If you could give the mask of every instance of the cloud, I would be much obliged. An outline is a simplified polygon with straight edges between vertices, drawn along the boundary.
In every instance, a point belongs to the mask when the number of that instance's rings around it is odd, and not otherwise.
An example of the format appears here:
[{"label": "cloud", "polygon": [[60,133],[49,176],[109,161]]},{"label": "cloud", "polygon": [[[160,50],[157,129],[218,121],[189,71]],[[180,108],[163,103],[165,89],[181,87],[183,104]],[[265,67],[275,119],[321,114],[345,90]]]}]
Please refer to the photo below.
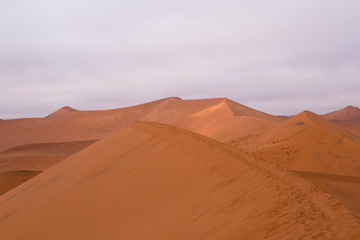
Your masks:
[{"label": "cloud", "polygon": [[345,2],[320,0],[274,1],[207,1],[203,0],[187,1],[136,0],[132,1],[92,1],[78,0],[72,1],[17,0],[0,2],[0,80],[1,88],[0,119],[27,116],[43,116],[66,104],[81,109],[99,109],[121,107],[175,95],[184,98],[227,97],[264,111],[279,114],[294,114],[305,109],[321,112],[333,110],[348,105],[359,105],[360,97],[357,92],[360,87],[360,49],[358,43],[360,39],[359,15],[360,1],[350,0]]}]

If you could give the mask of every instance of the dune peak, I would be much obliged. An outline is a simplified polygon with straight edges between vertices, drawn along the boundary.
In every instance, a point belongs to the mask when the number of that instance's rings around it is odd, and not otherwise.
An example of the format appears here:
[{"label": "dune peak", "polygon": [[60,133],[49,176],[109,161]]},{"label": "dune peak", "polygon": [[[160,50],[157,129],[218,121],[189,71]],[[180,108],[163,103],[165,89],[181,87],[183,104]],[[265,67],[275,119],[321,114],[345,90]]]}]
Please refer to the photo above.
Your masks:
[{"label": "dune peak", "polygon": [[50,118],[59,117],[66,115],[69,113],[80,111],[69,106],[65,106],[61,108],[47,116],[46,118]]},{"label": "dune peak", "polygon": [[324,117],[330,120],[341,121],[359,121],[360,119],[360,108],[353,106],[350,105],[342,109],[325,114]]},{"label": "dune peak", "polygon": [[182,98],[174,96],[170,97],[169,97],[162,99],[165,100],[184,100]]},{"label": "dune peak", "polygon": [[73,108],[69,106],[65,106],[60,109],[58,110],[65,110],[71,112],[78,111],[78,110]]},{"label": "dune peak", "polygon": [[347,106],[343,109],[354,110],[359,110],[359,108],[351,105]]}]

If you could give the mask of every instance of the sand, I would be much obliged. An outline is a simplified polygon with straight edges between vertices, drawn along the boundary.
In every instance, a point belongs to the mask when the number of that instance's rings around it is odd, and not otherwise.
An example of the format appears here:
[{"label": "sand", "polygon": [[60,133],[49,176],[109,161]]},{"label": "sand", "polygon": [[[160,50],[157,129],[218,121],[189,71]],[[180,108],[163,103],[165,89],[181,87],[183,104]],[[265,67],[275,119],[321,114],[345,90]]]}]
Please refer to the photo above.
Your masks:
[{"label": "sand", "polygon": [[[258,157],[271,162],[285,168],[298,171],[315,172],[320,173],[351,176],[360,176],[360,147],[359,138],[353,134],[319,116],[319,115],[306,111],[295,116],[276,126],[252,142],[253,146],[253,153]],[[240,139],[230,142],[232,146],[241,148],[245,139]]]},{"label": "sand", "polygon": [[230,145],[253,153],[256,157],[265,161],[271,162],[282,168],[293,170],[302,177],[313,183],[339,200],[348,210],[352,214],[359,219],[360,213],[360,149],[359,138],[345,129],[330,122],[320,116],[310,112],[305,111],[272,128],[264,134],[242,138],[229,142]]},{"label": "sand", "polygon": [[70,157],[18,187],[0,197],[0,230],[2,239],[196,239],[334,239],[360,239],[360,226],[337,200],[296,175],[280,169],[271,164],[254,158],[248,154],[200,135],[173,127],[155,123],[137,122],[118,131]]},{"label": "sand", "polygon": [[0,195],[1,195],[9,191],[19,185],[23,183],[37,175],[42,172],[34,171],[23,171],[18,171],[0,172]]},{"label": "sand", "polygon": [[297,174],[305,179],[310,181],[339,200],[348,210],[348,211],[358,219],[358,222],[360,222],[360,177],[352,177],[339,175],[325,174],[315,173],[311,172],[307,172],[295,171]]},{"label": "sand", "polygon": [[18,146],[4,151],[0,153],[0,195],[8,191],[26,181],[32,177],[65,159],[95,142],[96,141],[84,141],[80,142],[47,143],[30,144]]},{"label": "sand", "polygon": [[42,143],[23,145],[19,146],[0,152],[0,171],[15,171],[20,170],[39,171],[43,171],[81,150],[96,142],[96,140],[88,140],[90,141],[68,142]]}]

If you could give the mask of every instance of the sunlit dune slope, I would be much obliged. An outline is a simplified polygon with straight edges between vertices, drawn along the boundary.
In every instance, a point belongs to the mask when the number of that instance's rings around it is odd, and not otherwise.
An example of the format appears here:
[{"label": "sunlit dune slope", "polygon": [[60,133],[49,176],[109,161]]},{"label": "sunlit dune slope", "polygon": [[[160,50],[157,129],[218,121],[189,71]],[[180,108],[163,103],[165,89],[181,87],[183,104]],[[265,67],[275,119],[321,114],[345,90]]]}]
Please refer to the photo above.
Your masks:
[{"label": "sunlit dune slope", "polygon": [[242,116],[236,116],[231,118],[217,119],[210,121],[202,126],[198,128],[196,132],[203,135],[208,136],[219,141],[224,142],[230,141],[238,138],[242,138],[250,136],[261,136],[274,127],[280,123],[276,121],[272,121],[254,117]]},{"label": "sunlit dune slope", "polygon": [[254,159],[249,155],[197,134],[162,124],[137,122],[118,131],[70,157],[27,182],[0,197],[0,230],[2,239],[197,239],[295,239],[308,238],[331,239],[358,239],[360,235],[360,226],[335,199],[319,190],[313,185],[292,174],[277,168],[270,164]]},{"label": "sunlit dune slope", "polygon": [[[232,119],[236,122],[243,116],[277,122],[282,120],[282,118],[270,115],[247,107],[225,98],[193,100],[183,100],[173,97],[135,106],[111,110],[91,111],[79,111],[69,107],[65,107],[44,118],[4,120],[0,122],[0,151],[13,147],[26,144],[49,142],[67,142],[100,139],[112,132],[136,120],[153,121],[172,125],[196,132],[200,131],[207,136],[212,137],[213,129],[205,129],[203,125],[223,120],[229,123]],[[225,124],[223,125],[217,124],[217,129],[229,132],[229,127]],[[219,140],[231,140],[234,134],[230,138],[222,133]],[[216,132],[213,137],[219,136]]]},{"label": "sunlit dune slope", "polygon": [[340,110],[336,111],[323,115],[325,118],[340,126],[341,126],[352,132],[356,134],[360,137],[360,109],[357,107],[351,106],[346,107]]}]

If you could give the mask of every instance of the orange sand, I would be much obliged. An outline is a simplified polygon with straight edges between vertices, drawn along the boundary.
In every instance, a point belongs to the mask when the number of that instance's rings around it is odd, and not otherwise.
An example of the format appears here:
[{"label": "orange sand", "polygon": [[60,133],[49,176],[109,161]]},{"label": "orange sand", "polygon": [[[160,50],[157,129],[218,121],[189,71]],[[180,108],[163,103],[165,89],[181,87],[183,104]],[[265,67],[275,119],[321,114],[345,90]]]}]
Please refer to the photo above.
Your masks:
[{"label": "orange sand", "polygon": [[251,155],[236,151],[225,145],[205,137],[173,127],[155,123],[144,123],[138,122],[120,130],[85,149],[0,197],[0,230],[2,239],[191,239],[300,239],[304,238],[333,239],[360,239],[360,224],[333,198],[306,181],[273,165],[254,159]]},{"label": "orange sand", "polygon": [[[318,115],[305,111],[295,116],[276,126],[254,141],[254,153],[259,157],[267,161],[270,161],[285,168],[289,168],[293,170],[331,174],[353,176],[360,176],[360,146],[358,137],[337,126]],[[229,143],[233,146],[241,147],[242,139]]]},{"label": "orange sand", "polygon": [[0,153],[0,195],[8,191],[26,181],[32,177],[54,165],[84,148],[95,142],[96,141],[84,141],[82,142],[54,143],[31,144],[15,147],[7,150]]},{"label": "orange sand", "polygon": [[5,193],[19,185],[25,182],[35,176],[39,174],[41,172],[33,171],[11,171],[9,172],[0,172],[0,195],[4,194]]}]

